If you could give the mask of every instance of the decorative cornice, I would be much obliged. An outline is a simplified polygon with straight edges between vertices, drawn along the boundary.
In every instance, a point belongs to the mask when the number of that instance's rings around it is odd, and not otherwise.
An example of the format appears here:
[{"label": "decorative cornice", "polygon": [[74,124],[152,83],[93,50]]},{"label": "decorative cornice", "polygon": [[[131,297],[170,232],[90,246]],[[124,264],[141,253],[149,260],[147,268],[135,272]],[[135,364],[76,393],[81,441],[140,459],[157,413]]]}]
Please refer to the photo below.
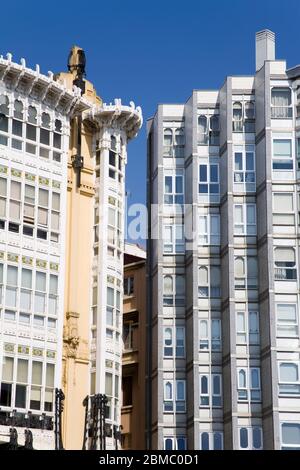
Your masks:
[{"label": "decorative cornice", "polygon": [[79,87],[74,86],[72,91],[68,89],[65,85],[55,81],[53,73],[49,71],[48,76],[41,74],[39,65],[36,65],[35,71],[26,67],[25,59],[21,59],[20,65],[12,61],[12,55],[8,52],[6,60],[0,55],[0,87],[2,82],[6,89],[12,91],[16,91],[33,99],[41,102],[62,114],[71,116],[82,112],[91,108],[91,103],[81,96],[81,91]]},{"label": "decorative cornice", "polygon": [[135,104],[131,101],[129,106],[122,105],[121,99],[115,99],[114,104],[110,103],[108,106],[105,102],[100,106],[93,105],[91,110],[86,111],[84,116],[87,121],[92,121],[100,129],[104,127],[109,127],[119,129],[125,131],[128,139],[134,138],[137,134],[143,123],[142,111],[140,107],[135,107]]}]

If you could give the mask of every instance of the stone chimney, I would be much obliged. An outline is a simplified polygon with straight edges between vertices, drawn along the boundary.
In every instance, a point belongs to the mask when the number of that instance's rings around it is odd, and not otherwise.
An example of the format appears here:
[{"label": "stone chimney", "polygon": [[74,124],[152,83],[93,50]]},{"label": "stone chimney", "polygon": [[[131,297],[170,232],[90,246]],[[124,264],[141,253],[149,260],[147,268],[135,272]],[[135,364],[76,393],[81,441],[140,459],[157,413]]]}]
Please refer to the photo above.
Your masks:
[{"label": "stone chimney", "polygon": [[256,33],[256,72],[263,66],[265,61],[270,60],[275,60],[275,33],[267,29],[265,29]]}]

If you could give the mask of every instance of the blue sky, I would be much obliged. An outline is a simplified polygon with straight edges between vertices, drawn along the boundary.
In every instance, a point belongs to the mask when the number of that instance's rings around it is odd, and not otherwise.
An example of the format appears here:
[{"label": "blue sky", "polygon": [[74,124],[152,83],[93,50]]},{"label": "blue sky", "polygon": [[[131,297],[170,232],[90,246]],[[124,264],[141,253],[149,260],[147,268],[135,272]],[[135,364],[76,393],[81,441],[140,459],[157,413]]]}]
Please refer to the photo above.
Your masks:
[{"label": "blue sky", "polygon": [[[281,0],[150,0],[104,0],[77,1],[55,0],[45,3],[35,0],[15,0],[1,5],[0,55],[11,52],[15,61],[25,57],[28,67],[40,63],[42,72],[65,70],[69,49],[75,43],[85,49],[87,57],[87,76],[95,85],[98,92],[105,102],[110,102],[116,97],[127,103],[132,100],[143,108],[144,122],[154,113],[158,103],[186,102],[193,88],[211,88],[220,87],[226,75],[253,74],[255,65],[254,50],[254,36],[256,31],[265,28],[272,29],[276,34],[276,59],[286,59],[289,67],[300,63],[300,37],[299,32],[300,0],[285,2]],[[144,202],[146,189],[146,130],[144,125],[137,139],[131,142],[128,147],[127,188],[130,194],[129,203]]]}]

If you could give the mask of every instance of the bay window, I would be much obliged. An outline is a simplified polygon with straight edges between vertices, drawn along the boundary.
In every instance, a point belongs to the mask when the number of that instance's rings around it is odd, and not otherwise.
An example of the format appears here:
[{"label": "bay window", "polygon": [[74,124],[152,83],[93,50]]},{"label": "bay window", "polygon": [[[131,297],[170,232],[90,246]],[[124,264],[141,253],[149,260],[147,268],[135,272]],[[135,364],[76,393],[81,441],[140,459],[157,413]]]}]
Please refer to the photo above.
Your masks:
[{"label": "bay window", "polygon": [[181,436],[167,436],[169,437],[164,437],[164,450],[179,450],[177,451],[185,450],[187,449],[186,438],[187,437]]},{"label": "bay window", "polygon": [[221,277],[220,266],[216,266],[200,266],[198,269],[198,298],[209,297],[220,297],[221,293]]},{"label": "bay window", "polygon": [[223,450],[223,432],[215,431],[213,432],[201,432],[200,435],[200,449],[203,450]]},{"label": "bay window", "polygon": [[245,192],[243,191],[255,192],[255,168],[254,145],[248,145],[244,146],[234,146],[234,190]]},{"label": "bay window", "polygon": [[234,235],[256,235],[256,204],[245,203],[247,204],[234,204]]},{"label": "bay window", "polygon": [[291,92],[291,88],[271,88],[271,118],[280,119],[292,118],[293,114],[292,109]]},{"label": "bay window", "polygon": [[198,241],[199,245],[220,245],[220,214],[209,213],[211,214],[199,214],[199,232]]},{"label": "bay window", "polygon": [[257,266],[257,258],[253,256],[237,256],[234,261],[235,281],[235,289],[246,289],[257,288],[258,279]]},{"label": "bay window", "polygon": [[198,187],[200,196],[207,195],[212,202],[218,202],[219,198],[220,189],[219,180],[219,164],[199,164],[199,183]]},{"label": "bay window", "polygon": [[164,306],[184,306],[185,302],[185,279],[183,275],[165,275],[163,279],[163,302]]},{"label": "bay window", "polygon": [[294,422],[290,421],[292,422],[287,422],[281,423],[281,449],[284,450],[300,450],[300,423],[298,422]]},{"label": "bay window", "polygon": [[275,280],[286,281],[292,281],[297,279],[297,274],[295,252],[294,248],[290,247],[276,247],[274,251],[275,265]]},{"label": "bay window", "polygon": [[290,362],[280,362],[279,365],[279,396],[299,396],[300,394],[299,368],[299,364]]},{"label": "bay window", "polygon": [[210,350],[215,351],[220,351],[222,347],[221,340],[221,319],[213,318],[209,319],[199,318],[199,347],[200,351]]},{"label": "bay window", "polygon": [[295,225],[294,202],[294,193],[273,193],[273,225]]},{"label": "bay window", "polygon": [[262,429],[260,426],[254,426],[252,427],[243,427],[239,428],[239,448],[245,450],[263,450]]},{"label": "bay window", "polygon": [[164,328],[164,357],[173,357],[180,358],[185,356],[185,327],[177,326],[175,327],[172,326]]},{"label": "bay window", "polygon": [[254,311],[236,311],[236,324],[237,344],[244,344],[248,343],[250,345],[255,345],[259,344],[259,317],[258,312]]},{"label": "bay window", "polygon": [[200,394],[199,407],[206,407],[210,406],[215,407],[222,407],[222,391],[221,374],[200,374],[199,380]]},{"label": "bay window", "polygon": [[183,224],[165,224],[163,228],[164,249],[164,253],[184,253],[185,249],[185,245],[184,228]]},{"label": "bay window", "polygon": [[298,337],[299,335],[298,327],[297,304],[285,304],[279,303],[276,305],[277,325],[277,337]]},{"label": "bay window", "polygon": [[166,171],[164,182],[164,204],[169,205],[180,204],[184,204],[184,192],[183,173],[167,173]]},{"label": "bay window", "polygon": [[186,381],[181,379],[174,380],[164,380],[164,412],[171,412],[175,411],[177,413],[182,413],[186,411]]},{"label": "bay window", "polygon": [[292,142],[291,139],[273,139],[273,170],[293,170]]},{"label": "bay window", "polygon": [[253,367],[248,368],[240,368],[237,370],[238,392],[238,400],[241,401],[260,402],[261,400],[260,370],[261,368]]}]

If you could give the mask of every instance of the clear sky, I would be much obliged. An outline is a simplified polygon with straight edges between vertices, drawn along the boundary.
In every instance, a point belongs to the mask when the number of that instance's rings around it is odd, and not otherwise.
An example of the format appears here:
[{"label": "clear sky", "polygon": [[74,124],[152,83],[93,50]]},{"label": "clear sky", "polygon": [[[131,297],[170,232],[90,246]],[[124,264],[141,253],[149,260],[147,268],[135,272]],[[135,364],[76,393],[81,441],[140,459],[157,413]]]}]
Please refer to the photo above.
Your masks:
[{"label": "clear sky", "polygon": [[[286,59],[289,67],[300,63],[300,36],[299,32],[300,0],[201,0],[94,0],[86,1],[54,0],[50,1],[32,0],[11,0],[0,3],[0,54],[12,53],[15,61],[25,58],[28,66],[34,67],[36,63],[40,64],[42,72],[65,70],[70,47],[75,44],[84,48],[87,58],[87,78],[95,84],[98,92],[105,102],[110,102],[116,97],[127,103],[132,100],[143,108],[144,122],[154,113],[158,103],[168,103],[185,102],[194,88],[220,88],[226,75],[254,74],[255,68],[254,48],[256,31],[267,28],[276,32],[276,59]],[[128,146],[127,189],[130,194],[128,203],[145,202],[146,182],[146,133],[145,124],[138,137]]]}]

